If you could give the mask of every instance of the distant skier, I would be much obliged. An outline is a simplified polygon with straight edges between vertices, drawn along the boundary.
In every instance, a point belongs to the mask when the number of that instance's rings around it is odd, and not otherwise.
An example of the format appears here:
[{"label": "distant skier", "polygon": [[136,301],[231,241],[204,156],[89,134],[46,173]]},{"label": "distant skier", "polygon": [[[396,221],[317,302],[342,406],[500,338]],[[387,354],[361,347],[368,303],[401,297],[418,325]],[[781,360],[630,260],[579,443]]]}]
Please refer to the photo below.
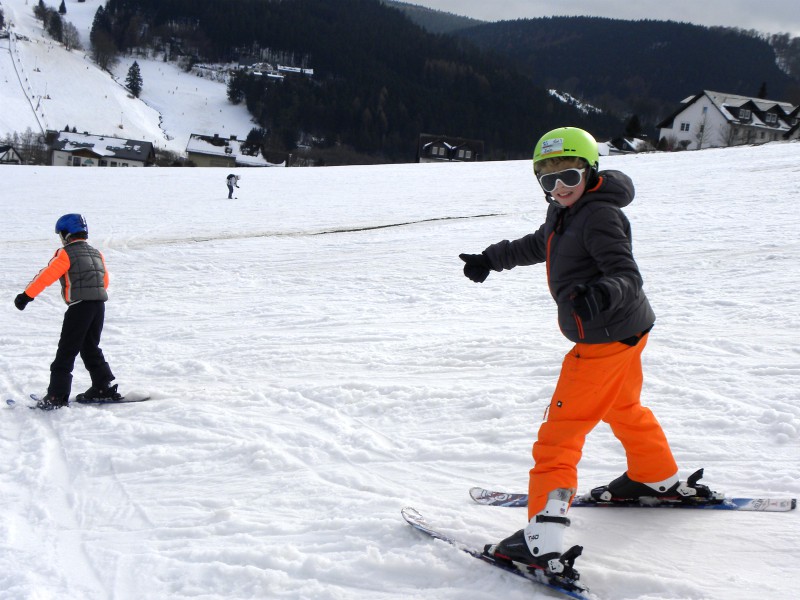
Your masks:
[{"label": "distant skier", "polygon": [[233,174],[227,176],[226,182],[229,192],[228,199],[233,199],[233,193],[234,187],[238,189],[238,181],[240,180],[240,176]]},{"label": "distant skier", "polygon": [[487,546],[486,552],[499,559],[523,563],[546,571],[548,575],[577,575],[567,558],[580,555],[580,546],[563,553],[563,536],[570,522],[566,515],[577,488],[577,469],[586,435],[601,421],[607,422],[623,446],[627,457],[627,471],[606,486],[592,490],[605,499],[650,496],[679,498],[711,493],[705,486],[691,486],[679,480],[677,465],[664,432],[652,412],[641,404],[642,374],[641,355],[656,317],[642,288],[642,278],[633,256],[630,224],[621,209],[633,201],[634,188],[630,177],[618,171],[599,171],[599,154],[596,140],[584,130],[566,126],[546,133],[536,145],[533,156],[534,173],[550,205],[540,229],[514,241],[503,241],[487,247],[481,254],[461,254],[465,276],[481,284],[490,273],[545,262],[549,288],[558,308],[558,320],[561,331],[574,345],[563,361],[560,377],[533,446],[534,465],[529,478],[528,525],[497,544]]},{"label": "distant skier", "polygon": [[67,405],[71,389],[72,373],[76,356],[80,354],[93,384],[85,393],[87,399],[117,400],[122,397],[117,392],[117,385],[109,386],[114,377],[99,345],[104,323],[105,304],[107,300],[108,274],[103,255],[87,243],[88,229],[85,219],[79,214],[72,213],[61,216],[55,226],[55,232],[59,235],[63,247],[58,249],[48,264],[13,301],[20,311],[46,288],[60,279],[62,296],[68,307],[64,316],[61,334],[55,358],[50,368],[50,381],[46,395],[37,402],[37,407],[48,411]]}]

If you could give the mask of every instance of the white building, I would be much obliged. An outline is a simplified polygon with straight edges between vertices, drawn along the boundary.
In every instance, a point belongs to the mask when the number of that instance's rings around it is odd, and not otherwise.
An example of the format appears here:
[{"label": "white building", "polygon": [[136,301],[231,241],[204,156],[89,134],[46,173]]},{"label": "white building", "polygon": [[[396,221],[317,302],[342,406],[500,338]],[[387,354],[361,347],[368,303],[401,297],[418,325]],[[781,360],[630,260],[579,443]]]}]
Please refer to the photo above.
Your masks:
[{"label": "white building", "polygon": [[51,143],[53,166],[108,167],[138,167],[147,166],[155,162],[155,153],[153,144],[149,142],[81,133],[63,131],[58,133]]},{"label": "white building", "polygon": [[800,138],[798,124],[800,107],[789,103],[704,90],[683,100],[680,105],[672,114],[657,125],[659,129],[659,147],[692,149],[762,143]]},{"label": "white building", "polygon": [[256,149],[254,154],[248,154],[244,152],[242,146],[245,142],[234,136],[227,138],[215,134],[211,136],[199,134],[191,134],[186,148],[187,158],[197,166],[210,167],[261,167],[286,166],[286,162],[272,163],[262,156],[260,150]]}]

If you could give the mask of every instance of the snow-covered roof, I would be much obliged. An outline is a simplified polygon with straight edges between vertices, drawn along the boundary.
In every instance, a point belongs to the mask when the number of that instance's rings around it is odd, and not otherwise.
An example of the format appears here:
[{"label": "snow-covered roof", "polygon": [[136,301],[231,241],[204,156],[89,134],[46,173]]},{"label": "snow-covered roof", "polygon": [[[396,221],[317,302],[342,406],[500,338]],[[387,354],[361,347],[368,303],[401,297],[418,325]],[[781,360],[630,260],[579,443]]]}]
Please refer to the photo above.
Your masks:
[{"label": "snow-covered roof", "polygon": [[261,154],[260,150],[254,155],[243,154],[241,147],[244,141],[232,137],[226,138],[215,135],[211,136],[199,134],[191,134],[186,149],[187,153],[193,153],[233,158],[237,165],[258,167],[271,166],[277,166],[267,161]]},{"label": "snow-covered roof", "polygon": [[[712,104],[728,122],[739,121],[739,108],[751,107],[755,111],[750,116],[749,125],[785,132],[791,129],[792,125],[790,116],[798,113],[798,106],[787,102],[777,101],[733,94],[722,93],[708,90],[688,97],[681,102],[681,106],[668,117],[658,124],[657,128],[671,128],[675,117],[680,114],[692,104],[704,97],[708,98]],[[758,113],[766,113],[777,108],[777,123],[767,124],[759,117]]]},{"label": "snow-covered roof", "polygon": [[153,146],[150,142],[83,133],[61,131],[52,145],[54,150],[66,152],[75,152],[79,150],[86,150],[100,157],[109,157],[146,162],[153,152]]}]

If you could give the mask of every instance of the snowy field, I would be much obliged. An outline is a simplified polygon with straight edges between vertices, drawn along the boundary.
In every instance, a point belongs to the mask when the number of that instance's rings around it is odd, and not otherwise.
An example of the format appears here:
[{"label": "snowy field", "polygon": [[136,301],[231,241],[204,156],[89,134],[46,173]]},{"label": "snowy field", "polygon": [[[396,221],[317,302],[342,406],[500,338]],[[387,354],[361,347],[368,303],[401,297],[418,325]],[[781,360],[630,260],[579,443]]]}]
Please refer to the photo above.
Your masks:
[{"label": "snowy field", "polygon": [[[145,404],[63,409],[52,413],[0,408],[0,540],[0,598],[16,600],[267,599],[544,599],[552,596],[420,534],[401,521],[400,508],[412,504],[447,531],[475,544],[497,541],[524,525],[526,511],[473,505],[466,492],[473,484],[525,492],[532,442],[570,344],[559,333],[542,265],[493,274],[480,286],[464,278],[458,254],[535,230],[547,210],[527,162],[246,170],[237,200],[226,201],[225,173],[211,169],[89,169],[3,167],[4,263],[0,317],[0,393],[20,400],[45,391],[64,310],[57,288],[50,288],[20,313],[11,302],[59,246],[52,230],[58,215],[75,211],[87,215],[92,242],[104,251],[112,278],[103,346],[122,391],[148,390],[155,399]],[[633,224],[634,248],[658,320],[646,350],[644,402],[660,417],[684,476],[704,466],[708,485],[732,495],[800,496],[800,299],[799,143],[758,147],[604,158],[603,167],[625,170],[637,184],[637,198],[626,211]],[[633,600],[789,598],[786,581],[797,581],[800,514],[574,509],[565,542],[586,547],[577,565],[597,599]],[[599,426],[588,439],[580,468],[582,491],[624,472],[624,455],[607,427]],[[85,391],[90,379],[78,362],[72,393]]]}]

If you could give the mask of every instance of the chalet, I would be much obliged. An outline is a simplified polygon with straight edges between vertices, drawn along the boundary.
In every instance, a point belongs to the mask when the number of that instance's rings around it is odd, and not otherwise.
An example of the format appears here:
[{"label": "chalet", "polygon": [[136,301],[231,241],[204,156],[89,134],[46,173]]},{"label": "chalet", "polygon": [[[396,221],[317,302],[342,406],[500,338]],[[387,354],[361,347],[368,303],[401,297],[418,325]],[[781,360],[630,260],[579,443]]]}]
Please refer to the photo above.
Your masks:
[{"label": "chalet", "polygon": [[20,156],[13,146],[9,145],[0,145],[0,165],[15,164],[22,164],[22,160]]},{"label": "chalet", "polygon": [[700,93],[687,97],[673,113],[657,125],[659,132],[659,148],[678,149],[692,149],[762,143],[800,138],[798,129],[799,107],[790,103],[704,90]]},{"label": "chalet", "polygon": [[63,132],[47,132],[52,155],[51,164],[55,166],[105,167],[142,167],[152,165],[155,161],[155,152],[153,144],[149,142],[112,137],[62,131]]},{"label": "chalet", "polygon": [[188,159],[198,166],[205,167],[263,167],[286,166],[286,162],[278,163],[271,163],[261,155],[261,151],[257,149],[254,154],[245,152],[242,147],[246,142],[238,140],[236,135],[225,138],[216,134],[212,136],[197,134],[191,134],[186,149]]},{"label": "chalet", "polygon": [[484,141],[474,140],[437,135],[421,134],[419,137],[417,157],[417,162],[423,163],[430,162],[471,162],[483,160],[484,151]]}]

